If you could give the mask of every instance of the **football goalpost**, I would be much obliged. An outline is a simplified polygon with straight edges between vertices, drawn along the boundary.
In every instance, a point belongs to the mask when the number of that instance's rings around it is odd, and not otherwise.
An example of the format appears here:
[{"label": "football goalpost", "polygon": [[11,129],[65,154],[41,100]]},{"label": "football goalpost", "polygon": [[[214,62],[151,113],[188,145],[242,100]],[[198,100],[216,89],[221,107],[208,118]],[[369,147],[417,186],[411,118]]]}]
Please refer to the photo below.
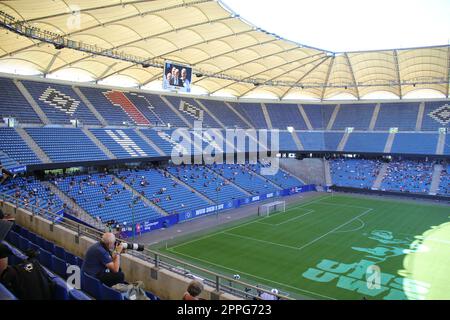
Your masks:
[{"label": "football goalpost", "polygon": [[263,204],[258,207],[258,216],[268,216],[273,213],[278,212],[285,212],[286,208],[285,201],[276,201],[264,204]]}]

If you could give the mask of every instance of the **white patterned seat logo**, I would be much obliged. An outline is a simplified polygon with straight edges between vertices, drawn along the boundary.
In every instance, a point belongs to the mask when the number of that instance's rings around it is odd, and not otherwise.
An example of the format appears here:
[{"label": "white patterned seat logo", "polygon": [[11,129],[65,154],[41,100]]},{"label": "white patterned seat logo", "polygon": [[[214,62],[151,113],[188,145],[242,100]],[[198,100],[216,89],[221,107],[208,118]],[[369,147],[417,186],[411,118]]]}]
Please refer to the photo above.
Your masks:
[{"label": "white patterned seat logo", "polygon": [[445,126],[449,124],[450,122],[450,105],[448,104],[446,104],[434,110],[428,114],[431,118]]},{"label": "white patterned seat logo", "polygon": [[140,156],[143,157],[148,156],[129,136],[125,134],[126,133],[122,130],[115,130],[115,132],[112,130],[106,130],[106,133],[117,143],[132,157],[136,157]]},{"label": "white patterned seat logo", "polygon": [[180,105],[179,110],[195,118],[196,120],[203,121],[204,111],[195,106],[189,103],[182,101],[181,101]]},{"label": "white patterned seat logo", "polygon": [[78,108],[80,101],[77,100],[53,88],[49,87],[43,92],[44,93],[40,96],[39,100],[54,107],[55,108],[68,114],[72,116]]}]

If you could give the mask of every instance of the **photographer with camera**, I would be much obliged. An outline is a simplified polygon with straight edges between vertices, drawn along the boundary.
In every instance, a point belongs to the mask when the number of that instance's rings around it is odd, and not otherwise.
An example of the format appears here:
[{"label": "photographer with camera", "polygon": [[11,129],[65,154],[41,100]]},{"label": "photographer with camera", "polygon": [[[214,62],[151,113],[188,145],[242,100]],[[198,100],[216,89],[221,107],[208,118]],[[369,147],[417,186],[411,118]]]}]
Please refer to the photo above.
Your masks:
[{"label": "photographer with camera", "polygon": [[90,247],[86,253],[83,265],[81,271],[100,280],[101,282],[110,287],[120,283],[124,283],[124,275],[120,268],[120,258],[121,254],[124,249],[122,243],[117,244],[115,235],[108,232],[103,235],[101,240]]}]

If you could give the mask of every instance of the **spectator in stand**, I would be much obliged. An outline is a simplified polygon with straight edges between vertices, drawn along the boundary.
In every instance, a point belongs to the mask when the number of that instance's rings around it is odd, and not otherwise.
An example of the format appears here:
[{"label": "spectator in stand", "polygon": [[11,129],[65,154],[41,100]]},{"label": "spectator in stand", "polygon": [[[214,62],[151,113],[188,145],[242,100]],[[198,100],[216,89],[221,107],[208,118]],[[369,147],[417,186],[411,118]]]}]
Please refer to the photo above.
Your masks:
[{"label": "spectator in stand", "polygon": [[119,283],[124,283],[124,275],[121,271],[120,266],[120,257],[123,251],[122,244],[116,244],[116,238],[114,234],[108,232],[103,235],[100,241],[91,246],[86,253],[81,271],[98,279],[106,285],[111,287]]},{"label": "spectator in stand", "polygon": [[200,281],[196,280],[194,280],[190,282],[187,288],[187,290],[184,294],[182,298],[182,300],[205,300],[199,297],[199,296],[203,290],[203,285]]}]

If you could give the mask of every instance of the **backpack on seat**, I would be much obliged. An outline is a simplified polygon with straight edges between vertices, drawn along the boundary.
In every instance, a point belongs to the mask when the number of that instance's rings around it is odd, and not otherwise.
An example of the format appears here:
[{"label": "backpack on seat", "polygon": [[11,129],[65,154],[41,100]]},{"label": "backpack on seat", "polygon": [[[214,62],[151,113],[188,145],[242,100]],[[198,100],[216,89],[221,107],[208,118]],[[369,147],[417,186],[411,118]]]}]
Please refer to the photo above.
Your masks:
[{"label": "backpack on seat", "polygon": [[33,258],[24,261],[16,265],[10,266],[6,269],[2,275],[1,281],[19,300],[50,300],[53,298],[54,288],[54,284],[47,272],[42,267],[37,259]]},{"label": "backpack on seat", "polygon": [[117,284],[112,287],[114,289],[122,293],[123,294],[125,299],[130,300],[150,300],[145,293],[145,291],[143,288],[143,283],[142,281],[138,281],[131,284]]}]

